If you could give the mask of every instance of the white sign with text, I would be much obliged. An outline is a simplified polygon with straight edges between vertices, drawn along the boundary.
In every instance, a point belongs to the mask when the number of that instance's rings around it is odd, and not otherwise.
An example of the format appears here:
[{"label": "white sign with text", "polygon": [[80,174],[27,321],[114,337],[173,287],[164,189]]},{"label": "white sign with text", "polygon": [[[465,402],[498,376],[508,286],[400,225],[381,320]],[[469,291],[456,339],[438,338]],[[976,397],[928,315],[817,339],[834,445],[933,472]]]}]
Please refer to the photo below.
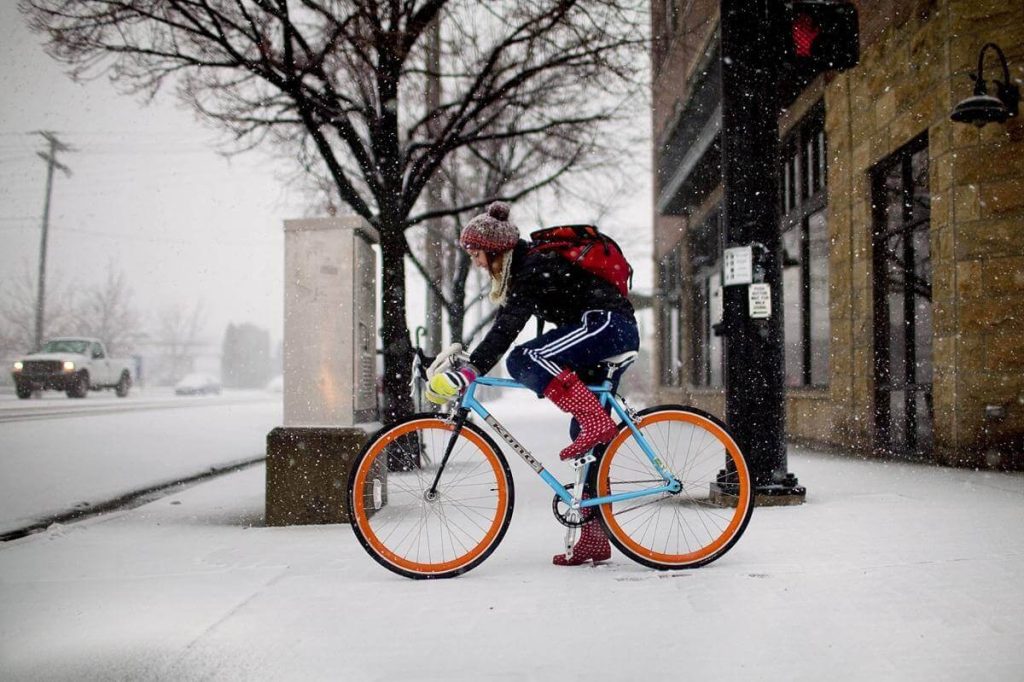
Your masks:
[{"label": "white sign with text", "polygon": [[752,319],[766,319],[770,317],[771,313],[771,294],[770,285],[766,283],[758,283],[749,285],[748,295],[749,303],[749,314]]}]

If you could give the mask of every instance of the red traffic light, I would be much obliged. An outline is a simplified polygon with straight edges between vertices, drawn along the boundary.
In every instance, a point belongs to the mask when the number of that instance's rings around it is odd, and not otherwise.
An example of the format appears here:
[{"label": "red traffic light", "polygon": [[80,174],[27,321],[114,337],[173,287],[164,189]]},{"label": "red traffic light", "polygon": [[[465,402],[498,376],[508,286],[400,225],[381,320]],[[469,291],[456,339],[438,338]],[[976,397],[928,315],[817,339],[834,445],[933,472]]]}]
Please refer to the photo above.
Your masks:
[{"label": "red traffic light", "polygon": [[791,32],[791,41],[788,49],[789,61],[801,71],[815,73],[827,70],[844,70],[855,66],[859,60],[859,37],[857,11],[851,2],[831,2],[824,0],[796,0],[789,5],[788,19]]},{"label": "red traffic light", "polygon": [[807,14],[801,13],[794,18],[792,25],[792,33],[795,55],[802,58],[808,58],[813,56],[812,47],[815,40],[821,32],[811,16]]}]

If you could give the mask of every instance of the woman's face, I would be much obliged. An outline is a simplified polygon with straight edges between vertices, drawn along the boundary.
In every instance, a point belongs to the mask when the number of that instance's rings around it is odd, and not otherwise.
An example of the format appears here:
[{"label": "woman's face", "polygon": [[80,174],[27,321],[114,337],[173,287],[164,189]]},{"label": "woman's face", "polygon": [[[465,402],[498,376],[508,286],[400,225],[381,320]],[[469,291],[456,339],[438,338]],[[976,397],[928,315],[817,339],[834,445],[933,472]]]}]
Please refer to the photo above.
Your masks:
[{"label": "woman's face", "polygon": [[487,270],[488,266],[487,257],[485,252],[479,249],[467,248],[466,250],[471,259],[473,265]]}]

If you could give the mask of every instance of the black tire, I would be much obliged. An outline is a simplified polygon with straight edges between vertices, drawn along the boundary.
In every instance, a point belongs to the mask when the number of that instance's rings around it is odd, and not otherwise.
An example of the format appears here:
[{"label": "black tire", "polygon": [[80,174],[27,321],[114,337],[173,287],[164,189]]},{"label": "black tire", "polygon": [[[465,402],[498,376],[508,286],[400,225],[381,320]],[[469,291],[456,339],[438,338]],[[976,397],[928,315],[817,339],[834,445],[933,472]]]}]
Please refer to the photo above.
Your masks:
[{"label": "black tire", "polygon": [[66,393],[69,398],[86,398],[90,385],[88,372],[83,370],[77,374],[72,385],[67,388]]},{"label": "black tire", "polygon": [[354,461],[348,485],[348,511],[353,530],[362,547],[382,566],[402,576],[417,579],[448,578],[460,575],[482,563],[499,545],[510,523],[514,502],[514,487],[508,464],[497,445],[486,433],[470,423],[463,425],[434,496],[428,493],[455,426],[435,414],[418,414],[375,434]]},{"label": "black tire", "polygon": [[131,385],[131,379],[128,371],[123,371],[118,382],[115,386],[115,392],[118,397],[122,398],[128,395]]},{"label": "black tire", "polygon": [[17,397],[20,399],[27,399],[31,397],[33,392],[31,385],[19,382],[16,382],[15,388]]},{"label": "black tire", "polygon": [[[634,498],[598,507],[601,521],[614,545],[625,555],[643,565],[662,570],[700,567],[720,558],[739,540],[751,518],[753,507],[753,482],[749,468],[740,450],[722,422],[713,416],[694,408],[672,405],[662,405],[643,410],[637,415],[636,424],[662,467],[677,478],[682,485],[680,492]],[[607,447],[598,464],[596,487],[599,496],[637,491],[660,485],[663,480],[629,429],[625,425]]]}]

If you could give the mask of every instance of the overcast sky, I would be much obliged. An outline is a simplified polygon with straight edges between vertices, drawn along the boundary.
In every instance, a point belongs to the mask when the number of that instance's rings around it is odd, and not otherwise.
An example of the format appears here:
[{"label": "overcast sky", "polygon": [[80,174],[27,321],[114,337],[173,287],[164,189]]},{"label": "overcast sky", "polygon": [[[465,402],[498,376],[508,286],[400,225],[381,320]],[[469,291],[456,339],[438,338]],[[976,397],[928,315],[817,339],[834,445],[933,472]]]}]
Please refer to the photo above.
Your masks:
[{"label": "overcast sky", "polygon": [[253,322],[281,337],[283,220],[304,213],[297,193],[288,193],[276,177],[273,162],[257,152],[227,160],[214,151],[215,132],[199,124],[190,112],[177,107],[170,92],[148,107],[132,97],[117,93],[104,78],[83,85],[72,82],[40,46],[40,38],[30,33],[11,1],[0,5],[0,200],[0,278],[6,279],[37,268],[40,229],[45,193],[46,163],[35,153],[46,148],[44,139],[32,131],[51,130],[77,150],[58,157],[73,171],[71,178],[56,173],[52,198],[48,258],[48,281],[87,285],[101,280],[110,257],[124,270],[139,308],[155,315],[163,306],[203,304],[207,314],[207,337],[219,344],[227,322]]},{"label": "overcast sky", "polygon": [[[59,155],[74,175],[55,174],[47,264],[48,283],[90,285],[101,281],[110,258],[124,271],[134,294],[134,303],[152,319],[168,305],[204,305],[208,340],[219,345],[228,322],[250,322],[270,330],[274,340],[280,339],[282,326],[283,220],[306,215],[301,196],[282,185],[280,164],[256,151],[226,160],[215,151],[216,132],[197,122],[192,113],[178,106],[170,90],[146,107],[138,98],[118,93],[104,78],[84,84],[73,83],[58,64],[43,52],[40,37],[29,32],[14,2],[0,2],[0,190],[0,281],[37,271],[40,227],[45,193],[46,163],[35,153],[46,148],[44,139],[34,131],[51,130],[76,151]],[[627,250],[638,270],[638,286],[649,286],[650,182],[641,182],[621,203],[622,209],[604,223],[615,234],[625,228],[638,231]],[[574,218],[556,211],[544,212],[559,220]],[[414,315],[419,297],[412,295],[410,315]],[[523,233],[536,226],[523,224]]]}]

